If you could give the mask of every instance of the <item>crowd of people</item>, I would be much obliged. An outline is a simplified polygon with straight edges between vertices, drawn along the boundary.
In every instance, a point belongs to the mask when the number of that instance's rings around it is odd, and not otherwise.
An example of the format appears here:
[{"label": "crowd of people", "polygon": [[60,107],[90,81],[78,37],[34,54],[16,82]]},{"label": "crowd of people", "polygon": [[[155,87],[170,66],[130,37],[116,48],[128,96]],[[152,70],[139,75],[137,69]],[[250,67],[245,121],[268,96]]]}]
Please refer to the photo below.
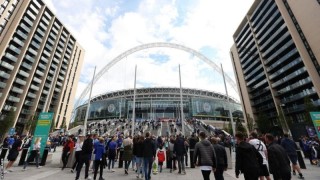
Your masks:
[{"label": "crowd of people", "polygon": [[[153,174],[162,173],[165,166],[169,173],[177,172],[182,175],[187,174],[186,167],[195,168],[197,165],[201,171],[204,180],[209,180],[212,171],[216,180],[224,180],[224,172],[228,167],[228,163],[227,154],[231,152],[234,146],[236,155],[235,174],[237,178],[242,173],[246,180],[257,179],[265,179],[270,180],[270,174],[274,179],[289,180],[294,175],[301,179],[305,179],[298,164],[298,157],[297,150],[299,149],[295,142],[286,133],[282,138],[276,137],[270,134],[259,135],[255,132],[250,133],[249,137],[241,133],[237,133],[234,137],[223,134],[216,134],[208,136],[205,132],[194,131],[190,137],[185,137],[181,134],[166,136],[156,136],[149,133],[151,132],[141,133],[133,137],[117,129],[113,135],[105,135],[91,134],[84,136],[80,130],[77,136],[72,135],[66,136],[62,135],[50,136],[49,141],[50,148],[55,152],[57,146],[63,146],[61,156],[62,164],[61,171],[70,168],[70,173],[75,173],[75,180],[79,179],[84,165],[85,179],[91,179],[88,172],[92,169],[93,179],[104,180],[103,173],[105,169],[110,173],[114,173],[115,162],[118,162],[118,167],[124,169],[123,172],[127,176],[130,172],[130,165],[138,179],[150,180]],[[22,137],[15,135],[4,139],[3,146],[10,150],[7,157],[8,162],[5,168],[5,173],[12,171],[12,167],[18,156],[21,148],[31,148],[31,152],[24,162],[23,170],[26,170],[29,163],[35,160],[37,169],[42,167],[39,164],[39,157],[41,145],[41,139],[37,138],[32,145],[32,136]],[[299,142],[306,158],[310,158],[310,163],[314,165],[318,165],[319,154],[319,140],[315,138],[311,139],[302,136]],[[67,166],[73,152],[75,157],[71,167]],[[230,151],[226,151],[229,147]]]}]

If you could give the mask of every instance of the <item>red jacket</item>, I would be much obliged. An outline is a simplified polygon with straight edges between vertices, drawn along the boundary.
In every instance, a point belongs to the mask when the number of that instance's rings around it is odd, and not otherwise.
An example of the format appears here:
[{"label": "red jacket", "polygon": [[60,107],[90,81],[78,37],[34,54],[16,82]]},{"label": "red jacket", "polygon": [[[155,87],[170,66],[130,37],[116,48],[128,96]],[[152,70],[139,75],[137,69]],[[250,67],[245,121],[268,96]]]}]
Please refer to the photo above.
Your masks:
[{"label": "red jacket", "polygon": [[157,154],[158,160],[160,162],[164,162],[165,160],[165,152],[163,150],[159,150]]}]

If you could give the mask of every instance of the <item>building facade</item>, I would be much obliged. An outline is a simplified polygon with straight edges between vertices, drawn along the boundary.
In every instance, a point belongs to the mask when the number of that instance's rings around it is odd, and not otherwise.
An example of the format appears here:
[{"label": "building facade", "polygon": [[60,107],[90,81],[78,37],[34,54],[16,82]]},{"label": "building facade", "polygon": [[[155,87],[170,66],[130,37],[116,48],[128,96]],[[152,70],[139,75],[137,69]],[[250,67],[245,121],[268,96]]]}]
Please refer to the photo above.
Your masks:
[{"label": "building facade", "polygon": [[49,8],[40,0],[0,0],[0,108],[1,112],[0,121],[4,119],[6,115],[12,109],[15,113],[14,127],[15,125],[17,132],[22,132],[25,124],[34,116],[44,111],[49,112],[54,112],[54,127],[59,128],[63,121],[68,125],[73,107],[73,103],[84,55],[84,50],[77,42],[75,38],[63,25],[55,16]]},{"label": "building facade", "polygon": [[[201,120],[208,120],[214,122],[220,122],[220,126],[222,127],[224,122],[230,121],[229,108],[233,116],[233,117],[243,120],[243,114],[241,104],[230,97],[230,102],[228,102],[227,97],[219,93],[194,89],[182,89],[183,97],[183,106],[184,118],[189,119],[195,118]],[[137,89],[135,107],[136,121],[143,120],[176,119],[180,119],[181,114],[180,105],[180,88],[166,88],[147,88]],[[134,89],[129,90],[125,90],[107,93],[95,97],[91,99],[88,119],[89,121],[107,119],[132,119]],[[84,121],[87,109],[87,104],[77,107],[75,112],[76,114],[75,121]]]},{"label": "building facade", "polygon": [[305,134],[306,107],[305,102],[306,97],[310,98],[314,106],[320,106],[320,47],[320,9],[320,0],[299,1],[291,0],[255,0],[252,6],[239,26],[233,36],[234,44],[231,48],[230,54],[234,69],[245,114],[249,114],[255,119],[264,115],[275,125],[284,126],[280,121],[279,125],[279,118],[283,113],[286,120],[292,122],[291,128],[293,136],[297,137],[298,135]]}]

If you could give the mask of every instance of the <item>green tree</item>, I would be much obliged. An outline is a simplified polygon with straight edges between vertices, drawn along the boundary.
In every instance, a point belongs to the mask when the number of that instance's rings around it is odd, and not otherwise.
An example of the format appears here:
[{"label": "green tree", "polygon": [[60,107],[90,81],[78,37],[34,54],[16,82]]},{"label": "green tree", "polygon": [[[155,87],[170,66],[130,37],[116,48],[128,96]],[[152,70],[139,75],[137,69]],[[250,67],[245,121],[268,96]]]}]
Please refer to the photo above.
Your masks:
[{"label": "green tree", "polygon": [[9,112],[7,113],[9,114],[6,114],[4,119],[1,121],[0,122],[1,126],[0,127],[0,134],[1,136],[5,135],[12,126],[13,126],[15,117],[15,112],[12,107]]},{"label": "green tree", "polygon": [[268,133],[270,130],[272,126],[272,123],[264,113],[260,113],[258,116],[257,120],[256,121],[257,126],[260,132],[263,133]]},{"label": "green tree", "polygon": [[26,130],[29,131],[29,134],[34,134],[34,133],[36,126],[37,120],[37,116],[35,115],[31,115],[29,118],[29,119],[25,125]]},{"label": "green tree", "polygon": [[313,111],[317,111],[319,110],[318,107],[315,106],[312,102],[310,98],[311,97],[306,97],[304,98],[305,112],[305,123],[309,125],[313,125],[313,122],[309,113]]},{"label": "green tree", "polygon": [[241,132],[246,135],[247,135],[247,133],[246,129],[243,125],[239,117],[237,117],[236,120],[236,132]]},{"label": "green tree", "polygon": [[246,115],[247,119],[247,127],[250,133],[251,132],[254,130],[254,119],[249,115],[251,114],[248,114]]}]

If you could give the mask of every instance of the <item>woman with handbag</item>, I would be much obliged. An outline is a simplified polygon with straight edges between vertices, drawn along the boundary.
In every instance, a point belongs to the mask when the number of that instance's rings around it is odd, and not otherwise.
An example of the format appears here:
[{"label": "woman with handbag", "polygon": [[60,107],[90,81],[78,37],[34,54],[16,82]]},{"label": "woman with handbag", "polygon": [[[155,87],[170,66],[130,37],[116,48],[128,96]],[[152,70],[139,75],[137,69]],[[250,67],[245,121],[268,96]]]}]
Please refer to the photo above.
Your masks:
[{"label": "woman with handbag", "polygon": [[31,151],[30,156],[26,159],[28,160],[24,162],[24,165],[23,170],[25,171],[28,164],[34,160],[35,158],[36,164],[36,165],[38,169],[42,167],[40,166],[39,165],[40,149],[41,145],[40,140],[41,142],[41,138],[38,137],[34,142],[33,146],[33,150]]}]

